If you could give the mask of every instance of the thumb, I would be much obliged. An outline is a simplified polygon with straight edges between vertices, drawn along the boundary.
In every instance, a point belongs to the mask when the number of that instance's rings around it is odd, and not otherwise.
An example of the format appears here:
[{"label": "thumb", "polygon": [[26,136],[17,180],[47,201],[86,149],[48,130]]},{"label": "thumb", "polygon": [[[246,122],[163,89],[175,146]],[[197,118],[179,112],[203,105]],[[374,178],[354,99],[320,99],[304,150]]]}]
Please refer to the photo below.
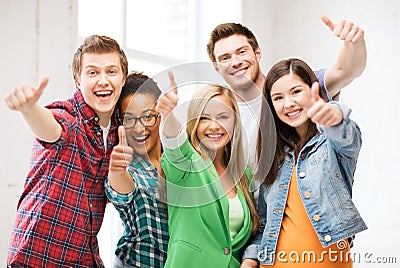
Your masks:
[{"label": "thumb", "polygon": [[43,79],[36,90],[36,94],[39,94],[39,96],[41,95],[44,89],[47,85],[49,80],[49,77],[47,77],[43,78]]},{"label": "thumb", "polygon": [[325,24],[326,25],[327,25],[333,33],[334,30],[336,25],[335,24],[328,16],[323,14],[321,17],[321,19]]},{"label": "thumb", "polygon": [[168,71],[168,74],[170,82],[170,87],[172,91],[176,94],[177,94],[177,85],[173,74],[172,71]]},{"label": "thumb", "polygon": [[119,126],[118,131],[119,144],[125,146],[129,145],[128,144],[126,136],[126,134],[125,130],[123,126]]},{"label": "thumb", "polygon": [[314,82],[312,85],[311,90],[311,96],[312,102],[313,104],[317,102],[321,99],[322,99],[319,94],[320,92],[319,88],[319,84],[318,82]]}]

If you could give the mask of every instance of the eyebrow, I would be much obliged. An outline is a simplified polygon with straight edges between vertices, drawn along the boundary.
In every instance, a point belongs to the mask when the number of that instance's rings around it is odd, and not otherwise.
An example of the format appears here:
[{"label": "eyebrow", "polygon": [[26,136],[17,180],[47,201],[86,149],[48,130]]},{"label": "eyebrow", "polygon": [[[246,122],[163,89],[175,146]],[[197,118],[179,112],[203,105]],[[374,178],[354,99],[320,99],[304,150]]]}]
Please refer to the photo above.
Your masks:
[{"label": "eyebrow", "polygon": [[[99,66],[91,64],[89,65],[84,66],[84,69],[91,68],[99,68]],[[111,64],[112,65],[107,65],[104,67],[109,68],[120,68],[120,67],[119,65]]]},{"label": "eyebrow", "polygon": [[[247,49],[251,46],[249,45],[244,45],[236,49],[235,49],[234,53],[235,52],[239,51],[245,48]],[[232,54],[228,52],[217,56],[217,59],[221,59],[219,58]]]},{"label": "eyebrow", "polygon": [[[301,86],[303,85],[297,84],[293,86],[289,89],[289,92],[299,87],[303,87]],[[271,94],[271,97],[276,96],[274,95],[282,94],[282,92],[277,92],[279,93]]]},{"label": "eyebrow", "polygon": [[[141,113],[141,115],[148,113],[154,111],[152,112],[156,112],[152,109],[150,107],[149,109],[143,110]],[[126,115],[132,115],[133,117],[133,114],[129,112],[125,112],[121,115],[125,116]]]},{"label": "eyebrow", "polygon": [[249,45],[243,45],[243,46],[235,50],[237,51],[241,50],[245,48],[247,49],[251,46]]},{"label": "eyebrow", "polygon": [[228,52],[217,56],[218,61],[219,60],[224,57],[229,55],[232,54]]},{"label": "eyebrow", "polygon": [[[216,114],[218,116],[225,114],[228,114],[230,112],[226,111],[223,111]],[[201,116],[206,116],[210,117],[210,114],[206,113],[202,112],[204,113],[201,113]]]}]

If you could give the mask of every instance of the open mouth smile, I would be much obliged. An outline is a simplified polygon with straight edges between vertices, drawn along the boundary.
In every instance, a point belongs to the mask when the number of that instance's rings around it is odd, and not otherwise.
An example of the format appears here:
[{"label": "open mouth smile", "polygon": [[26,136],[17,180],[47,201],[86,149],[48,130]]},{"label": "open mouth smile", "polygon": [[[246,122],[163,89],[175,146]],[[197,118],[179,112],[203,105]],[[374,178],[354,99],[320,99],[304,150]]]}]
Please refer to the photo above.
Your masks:
[{"label": "open mouth smile", "polygon": [[224,135],[225,134],[207,134],[205,135],[208,139],[213,140],[217,140],[221,139]]},{"label": "open mouth smile", "polygon": [[103,97],[108,97],[112,95],[112,91],[110,90],[101,90],[103,91],[98,91],[93,93],[98,97],[105,98]]},{"label": "open mouth smile", "polygon": [[232,73],[233,76],[241,76],[245,75],[248,68],[246,67],[247,68],[242,68],[233,72]]},{"label": "open mouth smile", "polygon": [[141,144],[145,143],[148,139],[150,136],[151,135],[145,135],[143,136],[133,137],[133,140],[138,143]]},{"label": "open mouth smile", "polygon": [[291,111],[287,113],[286,112],[286,116],[290,119],[293,119],[298,117],[300,114],[302,110],[303,109],[297,109],[292,111]]}]

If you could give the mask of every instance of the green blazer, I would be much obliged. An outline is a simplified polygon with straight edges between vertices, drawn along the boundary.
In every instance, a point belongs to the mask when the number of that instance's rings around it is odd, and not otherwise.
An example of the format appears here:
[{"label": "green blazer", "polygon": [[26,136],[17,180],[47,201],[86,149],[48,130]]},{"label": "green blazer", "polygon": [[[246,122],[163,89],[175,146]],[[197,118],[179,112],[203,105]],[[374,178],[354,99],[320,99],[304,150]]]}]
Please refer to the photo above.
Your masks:
[{"label": "green blazer", "polygon": [[237,186],[237,192],[244,211],[244,223],[242,228],[231,242],[229,227],[229,204],[218,175],[211,161],[205,162],[187,140],[179,148],[172,150],[164,148],[161,164],[167,180],[168,215],[169,221],[169,231],[170,237],[165,268],[198,267],[216,268],[231,267],[240,267],[241,250],[251,235],[252,223],[249,209],[241,189]]}]

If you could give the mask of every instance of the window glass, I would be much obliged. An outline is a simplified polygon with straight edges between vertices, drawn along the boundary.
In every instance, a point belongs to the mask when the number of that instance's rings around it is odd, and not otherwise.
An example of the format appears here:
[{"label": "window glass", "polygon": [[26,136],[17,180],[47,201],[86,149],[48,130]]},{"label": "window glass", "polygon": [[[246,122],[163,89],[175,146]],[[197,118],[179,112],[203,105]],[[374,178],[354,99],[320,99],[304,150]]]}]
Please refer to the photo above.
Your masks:
[{"label": "window glass", "polygon": [[113,38],[119,42],[123,42],[123,16],[121,16],[123,9],[124,4],[124,0],[115,0],[111,1],[107,0],[78,0],[78,33],[80,37],[85,37],[89,36],[93,34],[106,35]]},{"label": "window glass", "polygon": [[187,0],[171,0],[167,1],[163,0],[128,0],[126,7],[126,44],[127,48],[140,51],[154,55],[157,55],[169,58],[181,59],[185,59],[187,54],[187,39],[188,27]]}]

